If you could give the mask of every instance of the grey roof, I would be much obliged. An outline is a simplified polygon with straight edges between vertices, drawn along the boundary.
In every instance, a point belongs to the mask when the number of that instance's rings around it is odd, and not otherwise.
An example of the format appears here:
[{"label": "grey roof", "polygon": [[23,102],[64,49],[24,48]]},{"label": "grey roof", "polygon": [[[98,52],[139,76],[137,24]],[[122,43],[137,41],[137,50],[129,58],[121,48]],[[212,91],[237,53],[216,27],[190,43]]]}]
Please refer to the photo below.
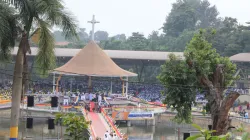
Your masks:
[{"label": "grey roof", "polygon": [[[181,58],[183,58],[183,53],[181,52],[167,52],[149,51],[136,51],[118,50],[105,50],[103,51],[109,55],[112,59],[128,59],[147,60],[159,60],[164,61],[169,58],[168,57],[169,54],[173,53]],[[72,57],[76,55],[81,49],[77,49],[61,48],[56,48],[55,51],[56,56],[59,57]],[[31,56],[35,56],[37,53],[39,48],[33,47],[31,49]],[[17,53],[17,47],[15,47],[12,53],[12,55],[16,55]]]},{"label": "grey roof", "polygon": [[250,53],[240,53],[235,55],[234,55],[230,57],[230,60],[236,62],[250,62]]},{"label": "grey roof", "polygon": [[[168,55],[172,53],[181,58],[182,60],[183,58],[183,52],[168,52],[150,51],[137,51],[119,50],[105,50],[103,51],[109,55],[112,59],[123,59],[142,60],[155,60],[164,61],[168,59]],[[77,49],[61,48],[55,48],[55,53],[57,57],[72,57],[76,55],[81,49]],[[250,62],[250,53],[240,53],[230,57],[230,61],[231,60],[235,62]],[[36,55],[38,50],[36,47],[32,47],[31,50],[32,54],[30,55],[32,56]],[[17,51],[17,47],[15,47],[12,53],[12,55],[16,55]]]}]

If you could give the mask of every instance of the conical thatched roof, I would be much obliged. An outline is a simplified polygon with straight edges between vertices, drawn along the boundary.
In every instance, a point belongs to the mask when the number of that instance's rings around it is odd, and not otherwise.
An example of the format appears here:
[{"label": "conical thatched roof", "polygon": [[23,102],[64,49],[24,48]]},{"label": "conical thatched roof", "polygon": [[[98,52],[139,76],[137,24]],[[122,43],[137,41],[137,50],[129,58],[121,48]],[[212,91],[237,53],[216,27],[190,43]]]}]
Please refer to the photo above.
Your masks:
[{"label": "conical thatched roof", "polygon": [[74,74],[81,75],[94,76],[109,77],[136,76],[137,76],[137,74],[127,71],[121,68],[113,62],[113,61],[99,46],[93,41],[91,41],[82,49],[72,58],[64,65],[53,70],[56,72],[67,74]]}]

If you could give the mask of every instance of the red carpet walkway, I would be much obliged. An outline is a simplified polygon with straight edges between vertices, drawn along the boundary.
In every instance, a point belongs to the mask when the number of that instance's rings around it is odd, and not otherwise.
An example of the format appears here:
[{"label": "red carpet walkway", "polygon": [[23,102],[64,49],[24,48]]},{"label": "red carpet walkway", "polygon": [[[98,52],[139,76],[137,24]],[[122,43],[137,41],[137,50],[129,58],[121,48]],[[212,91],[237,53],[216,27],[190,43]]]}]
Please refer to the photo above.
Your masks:
[{"label": "red carpet walkway", "polygon": [[89,112],[88,115],[89,118],[92,122],[92,128],[94,132],[95,136],[103,139],[104,135],[105,132],[107,131],[105,126],[103,122],[98,114],[94,112]]}]

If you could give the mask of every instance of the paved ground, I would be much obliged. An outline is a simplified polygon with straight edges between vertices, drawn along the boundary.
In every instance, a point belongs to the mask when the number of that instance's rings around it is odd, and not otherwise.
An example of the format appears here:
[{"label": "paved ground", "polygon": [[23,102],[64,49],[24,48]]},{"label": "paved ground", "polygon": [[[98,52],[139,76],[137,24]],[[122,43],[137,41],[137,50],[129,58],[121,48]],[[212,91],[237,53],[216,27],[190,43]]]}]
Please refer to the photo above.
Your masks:
[{"label": "paved ground", "polygon": [[104,134],[107,130],[107,129],[103,121],[100,117],[103,117],[97,114],[99,113],[91,112],[89,112],[88,114],[89,118],[92,122],[92,125],[91,123],[95,136],[103,139],[104,135]]}]

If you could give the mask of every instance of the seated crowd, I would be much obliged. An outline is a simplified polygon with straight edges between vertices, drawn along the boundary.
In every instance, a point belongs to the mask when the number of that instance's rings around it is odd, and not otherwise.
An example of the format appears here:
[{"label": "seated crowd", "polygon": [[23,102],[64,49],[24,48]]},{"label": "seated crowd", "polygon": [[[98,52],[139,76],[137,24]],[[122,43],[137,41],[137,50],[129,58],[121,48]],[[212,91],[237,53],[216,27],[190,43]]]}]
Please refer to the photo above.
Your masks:
[{"label": "seated crowd", "polygon": [[[128,89],[128,93],[145,100],[148,101],[156,101],[161,99],[162,97],[160,93],[163,88],[161,85],[157,85],[137,83],[129,83]],[[59,90],[62,91],[69,93],[68,91],[71,91],[71,93],[75,93],[80,91],[80,93],[86,92],[89,91],[88,85],[88,81],[77,81],[71,82],[67,80],[61,80],[59,83]],[[27,91],[27,93],[40,94],[53,94],[52,90],[53,84],[51,81],[41,81],[37,82],[33,82],[29,84],[31,88]],[[92,84],[92,92],[95,93],[102,93],[107,94],[111,92],[111,85],[110,81],[94,81],[93,79]],[[6,98],[10,98],[11,96],[12,85],[11,83],[7,84],[0,83],[0,96],[5,96]],[[118,94],[122,94],[122,82],[113,82],[112,85],[112,93]]]}]

